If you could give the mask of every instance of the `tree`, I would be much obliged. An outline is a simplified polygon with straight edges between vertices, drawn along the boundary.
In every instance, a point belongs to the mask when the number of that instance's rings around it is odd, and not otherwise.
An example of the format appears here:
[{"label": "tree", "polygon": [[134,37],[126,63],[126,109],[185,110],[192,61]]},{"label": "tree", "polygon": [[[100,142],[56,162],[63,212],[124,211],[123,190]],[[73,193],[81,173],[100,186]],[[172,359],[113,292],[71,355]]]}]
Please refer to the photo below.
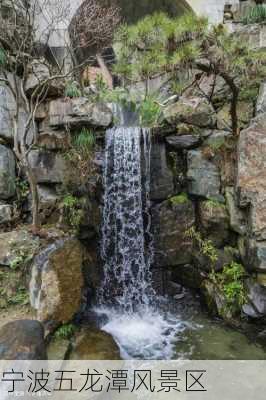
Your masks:
[{"label": "tree", "polygon": [[[69,57],[73,60],[75,49],[64,37],[65,56],[60,63],[54,55],[53,65],[43,58],[44,50],[50,49],[49,44],[51,35],[58,34],[58,26],[66,27],[66,21],[70,20],[68,4],[65,0],[6,0],[0,7],[0,84],[6,86],[15,103],[15,109],[10,116],[13,125],[14,151],[20,167],[25,173],[29,182],[32,199],[32,225],[33,231],[38,232],[40,228],[39,201],[36,178],[29,159],[29,154],[37,142],[38,136],[36,126],[36,114],[40,106],[47,98],[51,86],[55,81],[64,84],[66,80],[73,76],[88,64],[95,60],[95,57],[88,57],[80,63],[76,62],[66,70],[65,62]],[[99,26],[109,21],[108,16],[97,14]],[[108,29],[102,39],[101,46],[108,43],[110,38]],[[39,75],[36,73],[35,66],[41,63],[45,72]],[[28,85],[30,76],[36,78],[35,86],[29,90]],[[78,35],[75,42],[76,47],[84,45],[82,37]],[[27,116],[25,123],[21,124],[20,117],[21,109]],[[87,14],[86,21],[92,23]],[[45,21],[44,26],[41,21]],[[84,19],[86,14],[85,10]]]},{"label": "tree", "polygon": [[174,19],[169,18],[165,14],[159,13],[145,18],[134,26],[123,25],[117,32],[116,40],[120,43],[120,50],[118,54],[118,60],[115,71],[119,76],[132,81],[140,79],[146,81],[147,91],[149,79],[158,75],[168,74],[172,75],[172,80],[176,80],[177,73],[183,70],[191,70],[222,77],[230,89],[231,95],[231,107],[232,129],[234,135],[238,135],[238,126],[237,107],[241,85],[246,86],[248,81],[258,73],[265,60],[265,55],[251,50],[246,43],[226,32],[223,26],[209,27],[207,19],[190,14]]},{"label": "tree", "polygon": [[99,0],[85,0],[79,8],[72,20],[69,29],[71,41],[78,54],[82,49],[82,53],[87,52],[91,54],[95,54],[98,63],[107,81],[109,87],[113,88],[112,77],[107,67],[101,54],[107,48],[111,47],[113,39],[114,33],[121,19],[120,12],[120,8],[115,5],[102,5]]}]

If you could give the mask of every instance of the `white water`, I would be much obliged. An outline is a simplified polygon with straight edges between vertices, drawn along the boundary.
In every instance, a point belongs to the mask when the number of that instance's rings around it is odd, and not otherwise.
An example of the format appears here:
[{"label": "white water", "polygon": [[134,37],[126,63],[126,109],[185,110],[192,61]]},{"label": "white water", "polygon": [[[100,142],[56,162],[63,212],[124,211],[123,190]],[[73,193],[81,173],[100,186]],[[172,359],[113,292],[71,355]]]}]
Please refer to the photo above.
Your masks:
[{"label": "white water", "polygon": [[186,324],[177,317],[161,311],[158,298],[153,290],[151,268],[153,257],[150,212],[150,153],[151,143],[149,130],[136,127],[117,127],[107,131],[106,136],[105,168],[104,173],[104,187],[105,191],[104,202],[101,253],[104,264],[104,276],[102,286],[99,292],[97,313],[106,315],[109,321],[101,328],[112,335],[119,345],[122,357],[126,359],[171,359],[178,336],[185,328]]}]

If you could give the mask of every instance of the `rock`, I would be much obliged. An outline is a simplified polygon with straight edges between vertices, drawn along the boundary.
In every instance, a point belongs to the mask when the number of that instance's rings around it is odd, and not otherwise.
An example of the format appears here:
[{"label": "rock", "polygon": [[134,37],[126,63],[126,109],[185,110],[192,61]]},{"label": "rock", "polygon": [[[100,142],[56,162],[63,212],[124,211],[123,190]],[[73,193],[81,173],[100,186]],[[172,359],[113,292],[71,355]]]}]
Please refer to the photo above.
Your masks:
[{"label": "rock", "polygon": [[224,295],[218,287],[212,281],[205,279],[202,284],[202,289],[208,309],[215,315],[217,315],[221,317],[225,320],[229,322],[231,322],[233,318],[233,310],[230,309],[232,308],[226,307],[227,306],[226,299]]},{"label": "rock", "polygon": [[16,191],[15,181],[16,177],[15,172],[15,158],[13,152],[8,148],[0,144],[0,198],[5,200],[10,198],[14,196]]},{"label": "rock", "polygon": [[49,330],[60,324],[69,322],[79,310],[81,303],[83,284],[82,266],[83,258],[83,250],[79,241],[73,238],[69,237],[68,238],[60,239],[43,249],[34,259],[30,287],[30,297],[32,306],[37,310],[37,315],[39,320],[44,322],[47,329]]},{"label": "rock", "polygon": [[204,99],[200,97],[191,97],[187,98],[182,98],[176,103],[169,106],[165,108],[163,113],[164,119],[168,124],[177,126],[180,123],[185,123],[203,128],[210,127],[214,127],[216,122],[216,116],[214,111],[210,104]]},{"label": "rock", "polygon": [[264,241],[259,241],[259,242],[253,239],[249,239],[248,242],[248,255],[249,269],[254,270],[260,272],[266,272],[266,242]]},{"label": "rock", "polygon": [[266,315],[266,288],[261,286],[257,283],[250,280],[247,285],[248,293],[248,298],[249,302],[242,307],[244,314],[250,317],[255,319],[265,317]]},{"label": "rock", "polygon": [[50,72],[48,66],[38,60],[34,60],[31,64],[31,72],[28,77],[25,88],[26,88],[26,91],[33,91],[39,84],[43,82],[50,77]]},{"label": "rock", "polygon": [[[253,116],[254,111],[252,103],[245,102],[243,101],[239,101],[237,111],[239,128],[241,129],[246,128]],[[217,114],[217,128],[220,130],[227,129],[231,129],[232,125],[232,123],[230,111],[230,104],[226,103],[222,108]]]},{"label": "rock", "polygon": [[195,213],[194,204],[188,199],[186,199],[182,202],[174,202],[168,200],[152,208],[152,225],[154,228],[154,239],[155,265],[158,267],[165,267],[181,265],[190,263],[192,259],[192,241],[184,233],[195,224]]},{"label": "rock", "polygon": [[119,360],[121,359],[119,347],[114,340],[111,335],[101,330],[90,327],[86,328],[83,328],[80,333],[77,334],[69,357],[70,360]]},{"label": "rock", "polygon": [[78,128],[86,126],[91,127],[102,127],[106,128],[111,124],[112,120],[112,113],[109,108],[105,105],[100,103],[96,104],[91,102],[86,98],[80,97],[82,98],[64,99],[60,99],[51,101],[49,105],[49,123],[50,127],[57,128],[68,126],[71,128]]},{"label": "rock", "polygon": [[232,187],[227,187],[225,191],[226,203],[230,218],[230,228],[241,235],[243,235],[246,233],[247,227],[246,217],[244,212],[237,205],[237,200],[234,188]]},{"label": "rock", "polygon": [[165,145],[156,143],[152,146],[151,153],[151,159],[150,163],[151,169],[151,183],[150,196],[151,200],[161,201],[174,194],[174,178],[173,174],[171,170],[167,164],[166,153]]},{"label": "rock", "polygon": [[0,233],[0,266],[10,266],[13,261],[19,256],[21,252],[25,253],[27,256],[34,255],[39,246],[40,242],[38,237],[34,236],[25,230],[18,230],[9,232]]},{"label": "rock", "polygon": [[[193,251],[193,261],[196,266],[200,271],[211,272],[213,269],[213,267],[216,272],[222,271],[224,267],[225,266],[231,264],[232,261],[235,261],[236,257],[236,255],[234,251],[229,251],[231,248],[224,247],[226,248],[222,249],[216,249],[217,259],[217,260],[213,265],[211,262],[209,258],[200,252],[197,249]],[[233,250],[237,250],[233,248],[231,249]]]},{"label": "rock", "polygon": [[66,130],[48,130],[46,131],[42,131],[38,133],[37,142],[37,146],[48,150],[65,150],[69,148],[70,146],[70,137]]},{"label": "rock", "polygon": [[187,178],[189,182],[188,185],[188,190],[190,194],[220,201],[223,201],[223,197],[220,193],[221,182],[220,179],[220,174],[217,166],[213,163],[205,158],[201,150],[189,150],[187,156],[187,163],[188,167]]},{"label": "rock", "polygon": [[187,288],[198,289],[201,287],[202,282],[204,278],[202,274],[200,269],[196,266],[191,264],[188,264],[184,265],[178,266],[178,268],[174,268],[171,274],[172,279],[176,282],[180,283]]},{"label": "rock", "polygon": [[166,142],[172,147],[177,150],[186,149],[191,149],[197,147],[201,144],[201,137],[198,135],[182,135],[178,136],[172,136],[166,137]]},{"label": "rock", "polygon": [[266,26],[263,24],[256,23],[258,24],[250,24],[246,25],[240,24],[234,24],[235,31],[234,33],[245,43],[252,49],[256,49],[265,48],[266,46]]},{"label": "rock", "polygon": [[233,137],[232,133],[230,131],[220,130],[213,130],[211,133],[211,134],[204,143],[205,145],[209,146],[215,150],[217,149],[217,150],[221,147],[226,144],[226,142],[228,139],[232,139]]},{"label": "rock", "polygon": [[0,225],[10,223],[12,220],[13,212],[13,208],[11,205],[7,204],[0,204]]},{"label": "rock", "polygon": [[257,114],[264,113],[266,113],[266,82],[265,82],[261,84],[258,99],[257,98],[256,112]]},{"label": "rock", "polygon": [[249,128],[241,131],[238,146],[237,180],[236,185],[239,195],[239,205],[245,207],[250,205],[249,230],[254,237],[260,240],[266,240],[266,175],[265,171],[266,163],[266,112],[256,117],[252,122]]},{"label": "rock", "polygon": [[0,360],[46,360],[47,358],[44,336],[44,330],[40,322],[33,320],[18,320],[5,324],[0,330]]},{"label": "rock", "polygon": [[38,149],[30,151],[28,158],[32,169],[36,179],[37,183],[60,183],[64,182],[67,176],[68,167],[67,162],[62,154],[44,150],[36,150]]},{"label": "rock", "polygon": [[71,347],[71,343],[69,340],[61,338],[56,338],[58,337],[53,336],[47,347],[47,352],[49,361],[50,360],[65,360],[69,353]]},{"label": "rock", "polygon": [[225,205],[214,201],[207,200],[199,203],[199,209],[198,207],[199,214],[199,218],[202,232],[204,233],[204,236],[213,242],[214,246],[219,247],[223,246],[227,242],[229,238],[229,216]]}]

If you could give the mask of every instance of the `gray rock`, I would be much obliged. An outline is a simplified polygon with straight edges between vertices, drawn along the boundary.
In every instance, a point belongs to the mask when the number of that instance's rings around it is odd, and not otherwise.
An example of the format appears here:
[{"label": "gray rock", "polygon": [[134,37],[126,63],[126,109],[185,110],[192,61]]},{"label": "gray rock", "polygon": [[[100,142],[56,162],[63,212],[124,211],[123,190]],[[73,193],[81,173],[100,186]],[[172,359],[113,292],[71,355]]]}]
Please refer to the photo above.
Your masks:
[{"label": "gray rock", "polygon": [[250,239],[248,242],[249,267],[254,270],[258,271],[259,272],[266,272],[266,242],[264,241],[260,241],[260,242],[253,240],[255,239]]},{"label": "gray rock", "polygon": [[205,142],[206,145],[210,146],[215,149],[217,149],[223,145],[224,145],[227,139],[233,138],[233,136],[231,132],[230,131],[220,130],[213,130],[211,134],[207,139]]},{"label": "gray rock", "polygon": [[224,245],[228,241],[229,237],[229,216],[225,205],[221,204],[217,202],[207,200],[199,203],[199,218],[201,226],[201,230],[203,231],[205,237],[212,241],[216,247],[220,247]]},{"label": "gray rock", "polygon": [[245,234],[247,229],[247,224],[245,214],[237,205],[237,199],[235,193],[235,191],[233,187],[227,187],[225,191],[226,203],[229,212],[230,218],[230,228],[241,235]]},{"label": "gray rock", "polygon": [[44,335],[44,329],[39,321],[31,320],[16,320],[18,321],[9,322],[0,329],[0,360],[46,360],[47,356]]},{"label": "gray rock", "polygon": [[69,126],[71,128],[77,128],[85,126],[92,127],[102,127],[106,128],[111,124],[112,120],[112,113],[110,109],[105,105],[100,103],[96,104],[91,102],[86,98],[80,97],[82,98],[65,99],[61,99],[55,100],[50,102],[49,107],[49,125],[52,127],[57,128],[65,126]]},{"label": "gray rock", "polygon": [[234,24],[235,32],[240,39],[245,43],[252,49],[256,49],[265,48],[266,46],[266,26],[263,24],[256,23],[258,24],[250,24],[246,25],[240,24]]},{"label": "gray rock", "polygon": [[154,229],[154,240],[155,262],[156,266],[163,267],[175,266],[190,263],[192,259],[192,241],[184,233],[195,224],[195,211],[194,204],[188,199],[176,204],[170,199],[152,208],[152,222]]},{"label": "gray rock", "polygon": [[248,284],[248,298],[249,302],[242,307],[244,314],[252,318],[260,318],[266,316],[266,288],[263,287],[256,283],[257,282],[250,281]]},{"label": "gray rock", "polygon": [[179,136],[172,136],[166,137],[166,141],[169,145],[175,149],[179,150],[182,149],[191,149],[197,147],[201,144],[201,137],[198,135],[181,135]]},{"label": "gray rock", "polygon": [[26,82],[26,91],[32,91],[42,82],[43,82],[50,77],[50,74],[49,69],[47,65],[37,60],[34,60],[31,65],[31,72]]},{"label": "gray rock", "polygon": [[0,144],[0,198],[5,200],[10,198],[14,196],[16,191],[15,180],[16,177],[15,172],[15,158],[13,152],[8,148]]},{"label": "gray rock", "polygon": [[0,225],[2,224],[6,224],[11,222],[12,221],[13,207],[11,205],[7,204],[0,204]]},{"label": "gray rock", "polygon": [[37,143],[38,147],[39,147],[50,150],[65,150],[69,148],[70,146],[70,136],[66,130],[53,130],[49,129],[51,130],[47,130],[39,132],[37,138]]},{"label": "gray rock", "polygon": [[181,98],[177,103],[171,105],[165,108],[163,113],[164,119],[168,124],[173,125],[177,125],[180,123],[185,123],[203,128],[210,127],[214,127],[216,122],[216,116],[214,110],[210,104],[204,99],[200,97],[191,97],[185,98]]},{"label": "gray rock", "polygon": [[36,179],[38,183],[61,183],[65,181],[67,174],[68,169],[66,161],[63,156],[59,153],[43,150],[32,150],[29,154],[29,162],[34,173]]},{"label": "gray rock", "polygon": [[200,150],[189,150],[187,156],[187,163],[188,167],[187,178],[189,182],[188,189],[189,193],[193,195],[201,196],[209,199],[213,199],[219,201],[223,201],[223,197],[220,193],[221,182],[220,179],[220,174],[218,168],[215,164],[210,161],[206,159]]},{"label": "gray rock", "polygon": [[260,89],[259,96],[257,100],[256,111],[257,114],[262,113],[266,113],[266,82],[265,82],[261,84]]},{"label": "gray rock", "polygon": [[152,146],[151,153],[151,187],[150,196],[151,200],[163,200],[174,194],[174,177],[172,172],[168,165],[167,165],[165,145],[156,143]]}]

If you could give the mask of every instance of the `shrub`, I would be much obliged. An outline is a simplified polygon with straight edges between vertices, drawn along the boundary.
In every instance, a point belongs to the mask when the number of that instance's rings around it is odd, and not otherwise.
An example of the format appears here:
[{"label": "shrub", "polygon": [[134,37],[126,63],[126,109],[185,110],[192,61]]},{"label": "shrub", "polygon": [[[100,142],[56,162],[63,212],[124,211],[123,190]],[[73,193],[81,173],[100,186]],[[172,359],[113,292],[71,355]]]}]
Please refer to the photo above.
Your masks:
[{"label": "shrub", "polygon": [[55,333],[55,337],[58,339],[70,339],[74,334],[76,329],[74,325],[72,324],[65,324],[60,327],[59,327]]},{"label": "shrub", "polygon": [[156,100],[150,96],[147,96],[141,103],[139,107],[140,121],[142,126],[147,127],[149,127],[157,125],[159,118],[161,114],[161,108],[157,101]]},{"label": "shrub", "polygon": [[71,98],[76,98],[81,96],[82,94],[79,88],[77,83],[75,82],[68,82],[65,89],[65,96]]},{"label": "shrub", "polygon": [[67,194],[63,199],[63,206],[64,218],[66,222],[74,231],[78,231],[80,226],[83,214],[81,209],[80,208],[79,199],[70,194]]},{"label": "shrub", "polygon": [[245,24],[249,24],[266,22],[266,6],[264,5],[258,4],[250,9],[246,16],[243,18],[242,22]]},{"label": "shrub", "polygon": [[90,156],[91,153],[95,145],[96,140],[93,131],[89,130],[85,128],[81,128],[83,129],[79,132],[74,134],[74,135],[72,139],[72,144],[75,149],[75,150],[79,152],[81,156],[86,157]]}]

